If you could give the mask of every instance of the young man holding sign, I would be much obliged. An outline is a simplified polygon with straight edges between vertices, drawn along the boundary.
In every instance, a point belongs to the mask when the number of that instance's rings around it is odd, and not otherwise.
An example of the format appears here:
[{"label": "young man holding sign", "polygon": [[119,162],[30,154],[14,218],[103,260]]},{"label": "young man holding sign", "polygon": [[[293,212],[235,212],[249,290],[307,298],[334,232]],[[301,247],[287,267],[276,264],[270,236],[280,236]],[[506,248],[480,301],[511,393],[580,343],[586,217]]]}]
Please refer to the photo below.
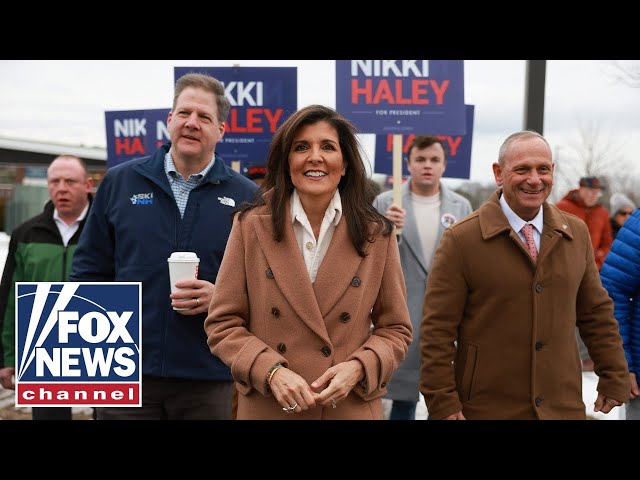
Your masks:
[{"label": "young man holding sign", "polygon": [[[388,191],[378,195],[373,204],[376,209],[394,223],[402,232],[398,240],[403,272],[407,290],[408,306],[414,330],[418,330],[422,316],[424,296],[428,274],[433,256],[444,230],[456,221],[472,212],[472,207],[467,199],[444,186],[440,181],[446,168],[446,155],[443,141],[434,136],[421,135],[415,137],[407,152],[407,166],[411,176],[402,187],[402,204],[404,208],[393,203],[393,191]],[[406,358],[387,385],[388,391],[386,397],[394,400],[390,420],[415,420],[416,403],[419,399],[419,380],[420,366],[419,343],[414,341],[410,346]]]}]

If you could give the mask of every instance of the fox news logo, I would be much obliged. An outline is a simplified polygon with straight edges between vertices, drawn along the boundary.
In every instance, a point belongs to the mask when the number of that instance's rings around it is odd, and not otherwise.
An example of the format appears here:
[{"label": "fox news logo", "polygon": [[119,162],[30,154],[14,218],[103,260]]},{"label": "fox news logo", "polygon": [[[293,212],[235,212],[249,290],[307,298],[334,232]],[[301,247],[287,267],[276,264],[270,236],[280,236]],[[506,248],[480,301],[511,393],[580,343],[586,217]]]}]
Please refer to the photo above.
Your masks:
[{"label": "fox news logo", "polygon": [[16,282],[16,406],[141,406],[141,282],[100,283],[78,282]]}]

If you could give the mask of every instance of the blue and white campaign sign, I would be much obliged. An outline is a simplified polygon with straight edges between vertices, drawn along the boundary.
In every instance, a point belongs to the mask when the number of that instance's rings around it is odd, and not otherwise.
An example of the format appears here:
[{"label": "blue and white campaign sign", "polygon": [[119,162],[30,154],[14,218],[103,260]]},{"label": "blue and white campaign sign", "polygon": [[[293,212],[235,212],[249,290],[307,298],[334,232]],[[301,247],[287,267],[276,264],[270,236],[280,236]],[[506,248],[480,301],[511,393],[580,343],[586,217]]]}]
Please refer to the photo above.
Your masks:
[{"label": "blue and white campaign sign", "polygon": [[353,123],[361,133],[390,134],[417,134],[427,131],[436,131],[448,135],[464,135],[466,131],[464,101],[464,65],[462,60],[336,60],[336,109]]},{"label": "blue and white campaign sign", "polygon": [[169,140],[169,135],[167,129],[167,120],[170,109],[153,109],[149,110],[105,111],[105,120],[107,139],[107,169],[116,165],[132,159],[150,155],[162,144]]},{"label": "blue and white campaign sign", "polygon": [[[446,167],[443,177],[469,179],[473,135],[474,105],[466,105],[466,113],[467,135],[449,135],[435,134],[445,144],[446,162]],[[392,175],[393,171],[393,135],[377,135],[375,151],[374,172]],[[406,162],[406,157],[409,147],[417,134],[403,135],[402,141],[403,165],[403,176],[409,175]],[[428,134],[426,131],[420,134]]]},{"label": "blue and white campaign sign", "polygon": [[16,406],[141,406],[141,308],[142,282],[95,283],[85,282],[16,282]]},{"label": "blue and white campaign sign", "polygon": [[175,80],[188,73],[203,73],[213,76],[224,84],[226,96],[231,105],[224,136],[215,151],[228,163],[239,160],[241,167],[265,163],[271,138],[277,129],[297,108],[297,67],[175,67]]}]

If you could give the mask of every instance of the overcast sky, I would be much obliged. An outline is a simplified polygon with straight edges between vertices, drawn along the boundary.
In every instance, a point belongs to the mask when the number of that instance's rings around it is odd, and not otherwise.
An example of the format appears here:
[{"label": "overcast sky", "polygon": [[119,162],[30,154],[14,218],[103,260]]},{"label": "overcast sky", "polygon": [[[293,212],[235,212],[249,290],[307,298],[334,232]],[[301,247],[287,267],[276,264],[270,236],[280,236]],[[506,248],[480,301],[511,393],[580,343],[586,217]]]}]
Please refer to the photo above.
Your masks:
[{"label": "overcast sky", "polygon": [[[298,107],[316,103],[335,107],[335,61],[257,60],[133,60],[74,61],[0,61],[0,136],[88,146],[106,147],[104,111],[170,108],[173,94],[174,66],[296,66],[298,74]],[[562,158],[578,140],[580,127],[596,124],[602,137],[620,149],[622,156],[631,162],[640,153],[640,88],[634,88],[614,79],[610,61],[567,61],[553,60],[547,63],[544,133],[554,150]],[[465,76],[465,104],[476,105],[470,180],[493,182],[491,165],[496,158],[499,146],[508,135],[523,128],[523,115],[526,60],[469,60],[464,62]],[[363,135],[362,142],[368,154],[373,157],[374,135]]]}]

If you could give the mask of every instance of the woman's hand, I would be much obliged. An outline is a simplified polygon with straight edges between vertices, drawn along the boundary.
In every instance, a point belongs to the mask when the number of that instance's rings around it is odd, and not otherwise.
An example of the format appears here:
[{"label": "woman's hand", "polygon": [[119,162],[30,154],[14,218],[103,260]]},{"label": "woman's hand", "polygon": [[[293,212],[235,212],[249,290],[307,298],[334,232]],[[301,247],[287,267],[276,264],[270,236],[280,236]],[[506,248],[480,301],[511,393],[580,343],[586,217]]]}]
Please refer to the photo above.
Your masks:
[{"label": "woman's hand", "polygon": [[[281,367],[272,376],[269,386],[278,403],[292,413],[298,413],[316,407],[316,402],[313,392],[310,387],[302,377],[288,368]],[[291,409],[294,405],[296,407]]]},{"label": "woman's hand", "polygon": [[359,381],[364,378],[364,368],[360,361],[356,360],[340,363],[330,368],[321,376],[311,384],[311,388],[316,392],[315,397],[316,402],[324,406],[332,405],[336,408],[337,403],[347,397],[347,396]]}]

